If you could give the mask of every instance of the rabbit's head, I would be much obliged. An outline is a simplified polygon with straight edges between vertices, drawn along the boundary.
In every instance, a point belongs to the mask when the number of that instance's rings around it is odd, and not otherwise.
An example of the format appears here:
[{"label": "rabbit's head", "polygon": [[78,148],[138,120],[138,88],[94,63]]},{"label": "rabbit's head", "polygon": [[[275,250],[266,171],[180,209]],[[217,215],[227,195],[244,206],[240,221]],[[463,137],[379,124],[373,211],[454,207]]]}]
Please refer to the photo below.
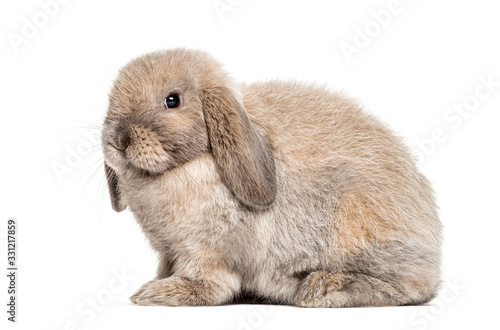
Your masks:
[{"label": "rabbit's head", "polygon": [[268,142],[254,128],[239,96],[219,64],[208,55],[202,52],[179,49],[148,54],[132,61],[121,70],[110,93],[108,110],[103,127],[102,138],[105,161],[105,170],[114,210],[121,211],[126,207],[121,200],[120,181],[129,175],[137,177],[151,177],[160,176],[173,168],[188,162],[205,153],[211,153],[223,182],[240,202],[249,207],[266,207],[273,203],[276,193],[276,178],[274,157]]}]

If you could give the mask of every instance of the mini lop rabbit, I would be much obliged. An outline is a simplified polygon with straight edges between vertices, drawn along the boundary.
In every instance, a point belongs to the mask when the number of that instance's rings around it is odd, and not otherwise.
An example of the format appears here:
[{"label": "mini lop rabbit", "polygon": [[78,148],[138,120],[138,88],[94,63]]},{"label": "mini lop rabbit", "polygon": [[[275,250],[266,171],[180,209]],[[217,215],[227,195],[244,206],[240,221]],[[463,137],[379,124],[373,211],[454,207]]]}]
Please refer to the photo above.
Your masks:
[{"label": "mini lop rabbit", "polygon": [[147,54],[132,61],[121,70],[110,93],[109,106],[102,133],[106,172],[113,208],[119,212],[129,206],[159,257],[157,277],[141,287],[130,299],[140,305],[215,305],[229,303],[246,292],[276,303],[308,307],[386,306],[425,303],[435,296],[439,283],[441,227],[432,190],[427,180],[418,170],[411,156],[399,138],[375,118],[361,110],[359,105],[344,96],[317,87],[295,83],[273,82],[239,85],[232,82],[214,59],[204,52],[180,49]]}]

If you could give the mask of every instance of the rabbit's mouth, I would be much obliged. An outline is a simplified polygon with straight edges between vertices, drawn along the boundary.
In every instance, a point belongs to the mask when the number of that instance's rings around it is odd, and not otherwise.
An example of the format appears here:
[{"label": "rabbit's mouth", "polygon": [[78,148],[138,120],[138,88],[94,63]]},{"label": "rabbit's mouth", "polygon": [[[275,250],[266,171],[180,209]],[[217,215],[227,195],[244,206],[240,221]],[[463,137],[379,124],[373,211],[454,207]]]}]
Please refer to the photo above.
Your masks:
[{"label": "rabbit's mouth", "polygon": [[143,127],[131,127],[130,134],[126,141],[122,140],[118,144],[110,141],[106,141],[108,146],[108,156],[110,164],[122,164],[126,168],[130,168],[153,175],[157,175],[165,172],[173,161],[153,132]]},{"label": "rabbit's mouth", "polygon": [[128,148],[123,152],[123,156],[127,163],[131,165],[135,168],[140,170],[145,171],[149,174],[156,175],[160,174],[168,170],[169,166],[169,160],[170,158],[167,153],[163,151],[160,153],[151,148],[135,147],[137,148]]}]

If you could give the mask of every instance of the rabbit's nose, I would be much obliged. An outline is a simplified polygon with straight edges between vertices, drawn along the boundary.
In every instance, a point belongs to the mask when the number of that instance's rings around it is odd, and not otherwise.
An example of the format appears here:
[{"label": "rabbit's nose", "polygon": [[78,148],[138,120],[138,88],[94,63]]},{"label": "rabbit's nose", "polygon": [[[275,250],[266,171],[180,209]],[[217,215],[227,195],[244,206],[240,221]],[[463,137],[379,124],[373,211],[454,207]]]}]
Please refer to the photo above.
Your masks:
[{"label": "rabbit's nose", "polygon": [[129,130],[122,126],[118,126],[116,130],[116,136],[115,147],[120,150],[122,151],[126,150],[130,143],[130,134]]}]

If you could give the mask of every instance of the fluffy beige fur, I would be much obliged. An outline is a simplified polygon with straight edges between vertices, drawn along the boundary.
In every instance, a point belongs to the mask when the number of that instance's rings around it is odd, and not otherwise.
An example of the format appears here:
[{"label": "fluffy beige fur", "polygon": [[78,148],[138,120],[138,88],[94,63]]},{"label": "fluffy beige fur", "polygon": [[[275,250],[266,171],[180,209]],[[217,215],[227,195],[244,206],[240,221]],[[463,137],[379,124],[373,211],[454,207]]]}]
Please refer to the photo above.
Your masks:
[{"label": "fluffy beige fur", "polygon": [[[102,134],[108,182],[115,211],[130,208],[160,258],[157,277],[141,287],[131,300],[139,305],[214,305],[227,303],[247,292],[278,303],[309,307],[383,306],[425,303],[435,296],[439,281],[441,227],[432,190],[427,180],[419,171],[403,143],[379,121],[365,112],[351,99],[314,86],[276,81],[239,86],[230,81],[217,62],[204,52],[176,49],[148,54],[132,61],[122,69],[111,92],[109,108]],[[180,95],[182,104],[174,109],[166,109],[163,100],[172,93]]]}]

